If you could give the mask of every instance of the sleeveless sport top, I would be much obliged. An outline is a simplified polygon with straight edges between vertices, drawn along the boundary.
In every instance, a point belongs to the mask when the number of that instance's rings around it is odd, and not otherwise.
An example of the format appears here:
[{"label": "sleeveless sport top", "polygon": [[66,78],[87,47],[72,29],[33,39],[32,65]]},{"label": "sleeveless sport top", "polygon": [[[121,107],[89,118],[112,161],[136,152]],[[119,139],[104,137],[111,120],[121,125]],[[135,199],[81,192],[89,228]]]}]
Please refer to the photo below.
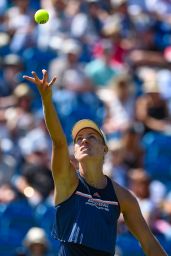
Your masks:
[{"label": "sleeveless sport top", "polygon": [[56,216],[55,221],[52,232],[52,236],[56,239],[58,239],[61,243],[60,253],[57,255],[64,256],[78,256],[84,255],[88,256],[101,255],[114,255],[117,229],[117,221],[120,214],[120,210],[119,203],[116,196],[111,180],[107,177],[107,186],[103,189],[98,189],[91,186],[87,183],[83,177],[78,173],[79,183],[77,188],[70,198],[55,207],[56,209]]}]

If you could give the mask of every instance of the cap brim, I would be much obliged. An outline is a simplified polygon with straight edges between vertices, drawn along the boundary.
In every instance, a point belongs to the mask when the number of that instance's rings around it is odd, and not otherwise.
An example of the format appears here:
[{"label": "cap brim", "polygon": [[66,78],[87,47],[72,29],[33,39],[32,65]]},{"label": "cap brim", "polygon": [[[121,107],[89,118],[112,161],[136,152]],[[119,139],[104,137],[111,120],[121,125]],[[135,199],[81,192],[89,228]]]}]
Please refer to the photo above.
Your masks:
[{"label": "cap brim", "polygon": [[74,125],[74,126],[72,130],[72,137],[74,141],[76,137],[79,132],[80,131],[85,128],[91,128],[99,133],[103,140],[106,146],[107,146],[107,142],[105,136],[103,132],[96,124],[96,123],[88,119],[83,119],[79,121]]}]

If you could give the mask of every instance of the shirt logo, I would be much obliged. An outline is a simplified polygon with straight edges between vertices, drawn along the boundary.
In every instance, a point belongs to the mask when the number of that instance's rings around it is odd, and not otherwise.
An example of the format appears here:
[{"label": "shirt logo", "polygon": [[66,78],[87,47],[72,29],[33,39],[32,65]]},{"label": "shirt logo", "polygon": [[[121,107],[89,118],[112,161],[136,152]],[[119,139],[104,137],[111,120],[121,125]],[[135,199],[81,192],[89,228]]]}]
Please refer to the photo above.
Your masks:
[{"label": "shirt logo", "polygon": [[109,205],[105,203],[103,203],[103,201],[99,199],[88,199],[88,200],[85,204],[95,207],[100,210],[104,210],[109,212]]}]

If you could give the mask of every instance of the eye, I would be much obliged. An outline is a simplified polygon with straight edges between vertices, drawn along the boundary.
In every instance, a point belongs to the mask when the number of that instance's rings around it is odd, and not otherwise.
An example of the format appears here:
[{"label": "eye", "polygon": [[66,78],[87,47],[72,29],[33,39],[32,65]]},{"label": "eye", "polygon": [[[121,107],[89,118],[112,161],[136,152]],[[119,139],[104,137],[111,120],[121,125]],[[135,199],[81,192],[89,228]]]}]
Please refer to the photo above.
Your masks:
[{"label": "eye", "polygon": [[96,136],[95,135],[91,135],[87,138],[94,140],[96,140]]},{"label": "eye", "polygon": [[81,142],[82,141],[82,137],[80,136],[78,136],[75,141],[77,143]]}]

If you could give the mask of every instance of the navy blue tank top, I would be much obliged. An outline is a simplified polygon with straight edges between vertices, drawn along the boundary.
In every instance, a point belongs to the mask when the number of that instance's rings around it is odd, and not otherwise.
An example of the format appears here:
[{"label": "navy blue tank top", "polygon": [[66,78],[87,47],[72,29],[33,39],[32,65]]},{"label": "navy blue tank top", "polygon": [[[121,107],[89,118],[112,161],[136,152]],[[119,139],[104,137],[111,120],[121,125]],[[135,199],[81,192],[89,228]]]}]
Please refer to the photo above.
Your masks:
[{"label": "navy blue tank top", "polygon": [[52,232],[52,236],[60,241],[59,256],[92,256],[99,255],[103,256],[107,256],[114,255],[115,251],[115,247],[117,228],[117,221],[120,214],[120,210],[119,203],[116,196],[111,180],[107,177],[107,186],[103,189],[98,189],[91,186],[87,183],[83,177],[82,178],[78,172],[79,183],[77,188],[70,198],[60,204],[56,205],[56,216],[55,221]]}]

